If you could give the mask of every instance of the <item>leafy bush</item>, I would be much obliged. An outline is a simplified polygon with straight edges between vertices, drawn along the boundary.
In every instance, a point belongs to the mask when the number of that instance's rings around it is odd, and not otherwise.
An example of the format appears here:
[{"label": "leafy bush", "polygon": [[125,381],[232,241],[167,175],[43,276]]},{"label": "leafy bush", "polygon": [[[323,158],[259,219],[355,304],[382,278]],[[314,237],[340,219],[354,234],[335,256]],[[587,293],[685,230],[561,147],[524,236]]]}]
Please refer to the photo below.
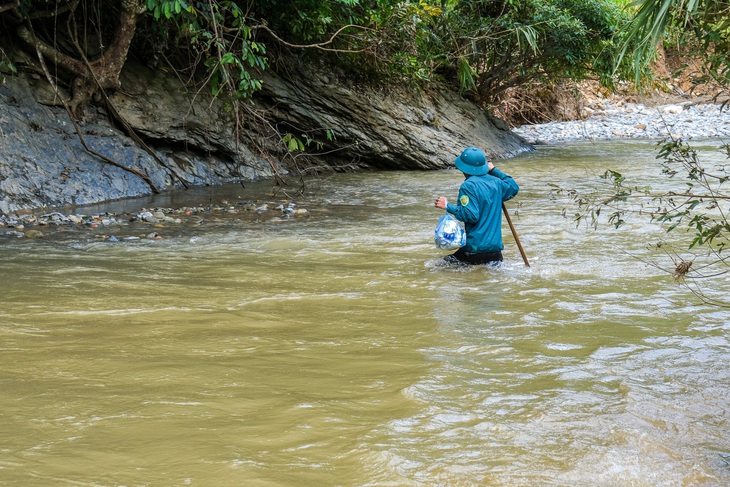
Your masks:
[{"label": "leafy bush", "polygon": [[463,75],[459,78],[463,88],[471,84],[479,98],[487,102],[492,101],[509,88],[533,81],[551,82],[568,79],[580,79],[594,74],[609,79],[613,65],[604,58],[614,35],[627,19],[615,3],[603,0],[535,0],[494,2],[473,0],[454,3],[454,10],[447,13],[448,19],[444,28],[450,32],[449,63],[456,67],[467,62],[474,70],[473,80],[465,85]]}]

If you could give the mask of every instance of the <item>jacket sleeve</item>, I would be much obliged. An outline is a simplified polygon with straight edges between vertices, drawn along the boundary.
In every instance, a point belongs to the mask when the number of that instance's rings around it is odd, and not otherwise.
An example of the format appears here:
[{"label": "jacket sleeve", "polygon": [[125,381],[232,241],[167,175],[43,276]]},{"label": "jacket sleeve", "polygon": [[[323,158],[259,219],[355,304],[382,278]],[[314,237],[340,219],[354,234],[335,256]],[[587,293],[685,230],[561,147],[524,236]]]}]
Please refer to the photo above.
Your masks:
[{"label": "jacket sleeve", "polygon": [[[459,190],[457,204],[449,203],[445,209],[457,219],[466,223],[476,223],[479,219],[479,209],[476,203],[477,200],[474,195],[466,185],[462,185]],[[466,205],[462,204],[467,201]]]},{"label": "jacket sleeve", "polygon": [[506,201],[514,197],[519,192],[519,188],[517,184],[512,177],[504,173],[499,169],[495,167],[490,171],[490,175],[497,178],[501,180],[502,192],[502,202]]}]

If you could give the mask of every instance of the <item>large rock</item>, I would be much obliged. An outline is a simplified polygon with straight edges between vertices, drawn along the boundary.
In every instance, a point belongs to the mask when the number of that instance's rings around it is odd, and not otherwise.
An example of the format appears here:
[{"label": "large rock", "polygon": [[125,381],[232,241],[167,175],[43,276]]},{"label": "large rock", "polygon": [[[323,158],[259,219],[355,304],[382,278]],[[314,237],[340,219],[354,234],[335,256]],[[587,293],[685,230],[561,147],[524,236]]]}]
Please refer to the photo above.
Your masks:
[{"label": "large rock", "polygon": [[303,166],[302,158],[293,159],[280,142],[287,133],[305,142],[311,138],[306,165],[332,170],[377,169],[434,169],[452,167],[454,157],[467,145],[481,146],[491,157],[508,157],[530,148],[526,142],[472,104],[451,93],[385,93],[375,89],[358,89],[335,83],[323,74],[298,74],[295,80],[265,73],[263,89],[253,105],[236,114],[221,101],[186,89],[177,79],[131,65],[123,74],[122,88],[111,96],[112,103],[136,134],[154,151],[154,157],[115,123],[104,108],[88,107],[83,121],[73,124],[64,110],[49,104],[52,96],[44,80],[12,75],[0,88],[0,214],[43,207],[89,204],[151,194],[152,187],[137,175],[109,163],[86,150],[82,144],[118,164],[147,175],[153,186],[162,191],[185,186],[213,185],[285,175]]},{"label": "large rock", "polygon": [[467,146],[479,146],[492,158],[510,157],[526,150],[528,146],[524,140],[512,133],[506,125],[451,91],[425,92],[388,89],[382,91],[347,85],[341,81],[333,81],[325,74],[309,72],[303,75],[301,71],[295,79],[266,75],[258,102],[267,108],[267,118],[284,127],[291,127],[292,135],[299,135],[292,127],[306,127],[319,130],[319,140],[325,140],[321,133],[328,129],[334,133],[334,139],[325,143],[321,151],[327,153],[327,162],[340,166],[352,165],[381,169],[439,169],[453,166],[453,160]]},{"label": "large rock", "polygon": [[[84,120],[74,125],[64,109],[39,103],[36,98],[46,101],[49,95],[42,82],[22,77],[10,77],[5,84],[0,85],[0,212],[5,214],[27,209],[73,205],[86,205],[105,201],[151,194],[153,188],[137,175],[111,164],[86,149],[81,140],[91,150],[118,164],[147,175],[155,187],[162,191],[175,187],[198,185],[215,184],[271,176],[271,170],[267,166],[241,173],[227,163],[232,159],[230,155],[207,152],[205,147],[197,148],[194,143],[184,147],[182,139],[145,137],[153,147],[162,164],[112,123],[104,110],[88,109]],[[157,94],[156,100],[163,99],[172,100],[167,94]]]}]

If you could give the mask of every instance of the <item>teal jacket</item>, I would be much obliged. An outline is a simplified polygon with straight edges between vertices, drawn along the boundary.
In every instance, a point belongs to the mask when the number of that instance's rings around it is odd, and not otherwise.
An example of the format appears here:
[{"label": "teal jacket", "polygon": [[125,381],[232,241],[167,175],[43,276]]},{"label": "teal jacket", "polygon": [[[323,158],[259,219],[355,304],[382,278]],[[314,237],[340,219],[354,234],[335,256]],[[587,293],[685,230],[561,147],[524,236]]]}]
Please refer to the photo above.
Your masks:
[{"label": "teal jacket", "polygon": [[449,203],[446,210],[456,218],[464,223],[467,236],[467,240],[464,250],[471,252],[494,252],[503,250],[503,246],[501,226],[502,222],[502,203],[514,197],[520,189],[513,178],[505,174],[497,168],[493,168],[488,175],[480,176],[470,176],[460,185],[457,204]]}]

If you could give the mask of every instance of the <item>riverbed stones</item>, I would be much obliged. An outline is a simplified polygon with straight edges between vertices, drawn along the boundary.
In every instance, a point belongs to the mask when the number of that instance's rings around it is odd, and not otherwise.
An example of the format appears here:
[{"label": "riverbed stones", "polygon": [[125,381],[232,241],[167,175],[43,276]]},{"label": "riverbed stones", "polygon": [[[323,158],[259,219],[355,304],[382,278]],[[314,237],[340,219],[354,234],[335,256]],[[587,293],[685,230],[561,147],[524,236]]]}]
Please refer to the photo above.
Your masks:
[{"label": "riverbed stones", "polygon": [[[35,239],[46,237],[46,233],[54,234],[65,229],[81,230],[87,233],[78,234],[81,239],[86,235],[90,238],[115,242],[132,241],[144,239],[160,240],[175,226],[187,224],[191,226],[220,222],[224,219],[235,218],[237,222],[255,224],[268,221],[276,222],[305,217],[310,212],[293,202],[283,203],[243,201],[237,204],[230,203],[205,206],[193,206],[178,208],[143,208],[137,211],[116,214],[109,212],[90,215],[78,214],[65,214],[60,211],[38,215],[28,214],[0,215],[0,239],[4,237]],[[40,226],[48,232],[40,232]],[[135,235],[124,235],[131,233]]]},{"label": "riverbed stones", "polygon": [[628,103],[606,104],[599,108],[586,111],[584,120],[580,120],[521,126],[513,130],[534,145],[590,140],[635,139],[661,140],[670,137],[687,140],[710,138],[730,138],[730,112],[718,104],[698,104],[687,102],[654,107],[649,107],[642,104]]}]

